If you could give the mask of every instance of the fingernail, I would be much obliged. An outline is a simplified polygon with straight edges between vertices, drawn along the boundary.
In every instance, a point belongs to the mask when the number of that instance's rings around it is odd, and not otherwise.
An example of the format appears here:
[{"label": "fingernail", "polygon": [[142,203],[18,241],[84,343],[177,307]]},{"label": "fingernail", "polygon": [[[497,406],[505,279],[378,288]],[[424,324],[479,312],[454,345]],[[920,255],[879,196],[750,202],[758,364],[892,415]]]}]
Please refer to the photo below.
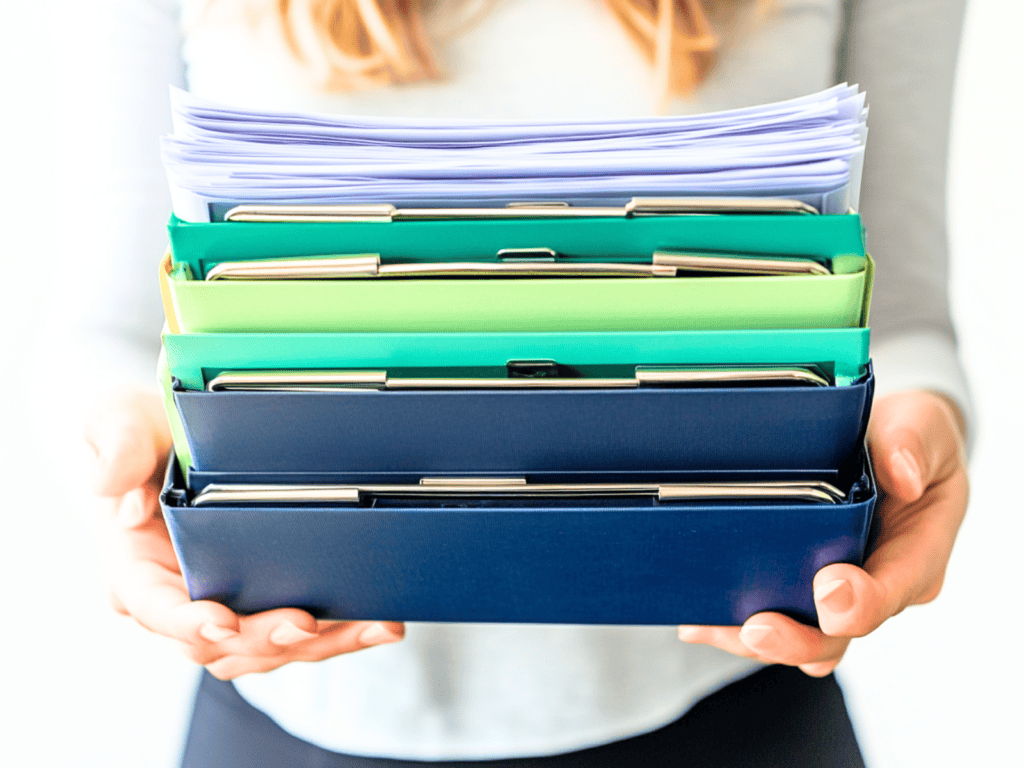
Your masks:
[{"label": "fingernail", "polygon": [[358,640],[361,644],[369,646],[395,642],[400,639],[380,623],[374,623],[364,629],[358,636]]},{"label": "fingernail", "polygon": [[208,622],[203,622],[200,626],[198,631],[201,637],[211,642],[219,642],[238,635],[237,631],[216,625]]},{"label": "fingernail", "polygon": [[311,633],[303,630],[289,621],[283,621],[269,633],[269,637],[270,641],[275,644],[281,646],[289,645],[316,637],[316,633]]},{"label": "fingernail", "polygon": [[134,527],[139,525],[145,520],[145,511],[140,493],[130,493],[122,505],[122,520],[123,524],[129,527]]},{"label": "fingernail", "polygon": [[923,492],[921,471],[917,461],[911,452],[907,448],[902,448],[893,454],[890,462],[894,468],[899,468],[912,484],[911,493],[916,500]]},{"label": "fingernail", "polygon": [[853,607],[854,601],[854,592],[852,586],[847,580],[838,579],[827,583],[814,592],[814,599],[819,608],[827,608],[830,612],[839,613],[845,613]]},{"label": "fingernail", "polygon": [[678,627],[678,636],[681,641],[689,641],[697,635],[699,628],[694,626],[683,625]]},{"label": "fingernail", "polygon": [[779,649],[781,642],[780,638],[775,628],[767,625],[755,625],[744,625],[739,634],[741,640],[749,649],[759,652],[773,652]]}]

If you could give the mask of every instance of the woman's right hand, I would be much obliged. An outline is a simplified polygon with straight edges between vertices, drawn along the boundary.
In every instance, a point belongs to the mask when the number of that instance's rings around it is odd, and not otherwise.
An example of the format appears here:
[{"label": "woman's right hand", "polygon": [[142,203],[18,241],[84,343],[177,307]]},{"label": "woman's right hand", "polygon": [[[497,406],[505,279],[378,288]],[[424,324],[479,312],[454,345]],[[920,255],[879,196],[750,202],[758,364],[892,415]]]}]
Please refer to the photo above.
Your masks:
[{"label": "woman's right hand", "polygon": [[95,405],[86,421],[85,436],[95,455],[93,489],[98,497],[97,527],[104,556],[113,607],[148,629],[178,641],[189,658],[204,666],[219,679],[230,679],[248,673],[269,671],[292,661],[317,661],[363,648],[398,641],[404,636],[404,624],[392,622],[321,622],[305,611],[288,607],[241,617],[216,601],[191,601],[157,502],[172,441],[160,398],[156,393],[133,390],[108,394]]}]

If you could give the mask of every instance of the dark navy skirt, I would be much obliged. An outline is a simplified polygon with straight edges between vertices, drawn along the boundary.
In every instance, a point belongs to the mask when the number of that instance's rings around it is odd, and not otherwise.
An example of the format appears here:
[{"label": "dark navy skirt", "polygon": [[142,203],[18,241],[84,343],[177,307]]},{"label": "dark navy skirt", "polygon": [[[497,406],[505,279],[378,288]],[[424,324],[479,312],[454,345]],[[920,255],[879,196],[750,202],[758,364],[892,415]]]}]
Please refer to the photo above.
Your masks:
[{"label": "dark navy skirt", "polygon": [[841,691],[834,677],[811,678],[794,668],[775,666],[765,668],[705,698],[679,719],[655,731],[605,745],[554,756],[481,761],[425,762],[351,756],[327,751],[288,734],[263,713],[249,705],[229,682],[219,681],[205,671],[199,686],[182,762],[183,768],[425,768],[429,766],[459,768],[718,768],[802,767],[863,768],[864,764]]}]

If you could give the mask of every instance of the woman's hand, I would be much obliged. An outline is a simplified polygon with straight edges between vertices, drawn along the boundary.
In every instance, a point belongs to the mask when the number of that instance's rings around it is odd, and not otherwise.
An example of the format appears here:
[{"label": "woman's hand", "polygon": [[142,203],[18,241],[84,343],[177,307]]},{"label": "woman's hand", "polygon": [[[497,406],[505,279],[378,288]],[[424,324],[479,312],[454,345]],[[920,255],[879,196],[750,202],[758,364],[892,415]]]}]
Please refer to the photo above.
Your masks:
[{"label": "woman's hand", "polygon": [[98,526],[114,608],[150,630],[179,641],[186,655],[223,680],[252,672],[266,672],[292,661],[317,661],[370,646],[399,641],[404,635],[404,625],[392,622],[320,622],[303,610],[285,608],[242,617],[217,602],[190,600],[157,502],[171,441],[159,395],[146,392],[131,391],[112,394],[96,405],[86,422],[85,437],[95,454],[94,489],[99,498]]},{"label": "woman's hand", "polygon": [[767,662],[799,666],[806,673],[817,677],[829,674],[840,661],[852,637],[864,636],[910,605],[930,602],[939,594],[954,541],[967,507],[968,487],[961,416],[952,404],[943,397],[925,390],[894,393],[875,401],[868,432],[868,442],[881,494],[876,512],[881,529],[874,551],[861,569],[849,564],[831,564],[818,571],[812,585],[821,630],[801,624],[783,615],[769,612],[752,615],[742,627],[679,627],[680,640],[713,645],[729,652]]}]

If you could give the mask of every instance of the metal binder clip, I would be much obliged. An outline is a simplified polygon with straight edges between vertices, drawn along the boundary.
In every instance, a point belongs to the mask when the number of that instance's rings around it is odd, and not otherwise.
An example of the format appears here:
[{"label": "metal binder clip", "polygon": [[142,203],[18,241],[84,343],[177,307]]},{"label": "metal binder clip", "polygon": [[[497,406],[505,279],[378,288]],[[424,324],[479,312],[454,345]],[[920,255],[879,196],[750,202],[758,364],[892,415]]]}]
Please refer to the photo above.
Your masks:
[{"label": "metal binder clip", "polygon": [[506,363],[507,375],[509,379],[568,378],[580,378],[580,372],[571,366],[561,364],[551,360],[511,360]]},{"label": "metal binder clip", "polygon": [[552,208],[570,208],[570,203],[562,201],[514,201],[506,204],[506,208],[517,209]]},{"label": "metal binder clip", "polygon": [[558,254],[552,249],[544,247],[534,247],[532,248],[506,248],[502,249],[497,252],[497,258],[501,261],[505,262],[520,263],[553,262],[557,260]]},{"label": "metal binder clip", "polygon": [[418,483],[422,486],[480,486],[485,485],[500,488],[527,486],[527,481],[525,477],[486,478],[478,477],[422,477]]},{"label": "metal binder clip", "polygon": [[658,251],[653,254],[653,265],[685,272],[770,276],[803,275],[832,275],[831,270],[826,266],[812,259],[793,257],[767,258],[743,257],[694,253],[675,253]]},{"label": "metal binder clip", "polygon": [[623,207],[595,206],[574,206],[562,201],[536,201],[510,202],[504,207],[399,208],[389,203],[284,205],[270,204],[246,204],[236,206],[225,213],[224,220],[235,222],[385,222],[407,220],[509,219],[532,218],[627,218],[635,216],[697,214],[819,214],[816,208],[798,200],[772,198],[714,197],[635,197]]},{"label": "metal binder clip", "polygon": [[706,214],[819,214],[818,210],[809,204],[796,200],[775,198],[729,197],[679,197],[675,198],[663,197],[636,197],[626,204],[624,211],[626,216],[657,215]]},{"label": "metal binder clip", "polygon": [[374,277],[381,273],[380,255],[368,255],[339,256],[327,258],[287,259],[274,259],[245,261],[223,262],[210,269],[205,277],[206,281],[225,280],[325,279],[349,277]]}]

